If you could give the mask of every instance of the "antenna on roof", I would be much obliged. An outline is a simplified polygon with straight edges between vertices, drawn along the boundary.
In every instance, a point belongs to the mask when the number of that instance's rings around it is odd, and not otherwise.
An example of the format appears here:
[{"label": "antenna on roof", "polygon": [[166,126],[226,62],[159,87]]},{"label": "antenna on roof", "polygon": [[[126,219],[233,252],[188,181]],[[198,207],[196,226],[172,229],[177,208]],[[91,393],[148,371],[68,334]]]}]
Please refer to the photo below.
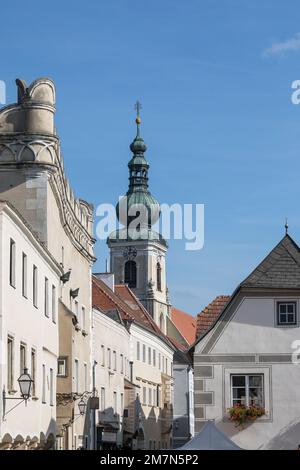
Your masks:
[{"label": "antenna on roof", "polygon": [[108,260],[106,257],[106,273],[108,273]]},{"label": "antenna on roof", "polygon": [[285,232],[287,236],[288,233],[288,220],[286,217],[285,224]]}]

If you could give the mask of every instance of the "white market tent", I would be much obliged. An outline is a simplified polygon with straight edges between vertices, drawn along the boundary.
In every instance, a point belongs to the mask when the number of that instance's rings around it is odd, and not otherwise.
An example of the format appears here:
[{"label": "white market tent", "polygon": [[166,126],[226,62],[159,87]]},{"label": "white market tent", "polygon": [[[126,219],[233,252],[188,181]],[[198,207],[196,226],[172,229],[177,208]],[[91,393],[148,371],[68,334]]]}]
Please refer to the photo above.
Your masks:
[{"label": "white market tent", "polygon": [[217,428],[213,421],[207,421],[202,430],[192,439],[184,445],[178,449],[187,451],[192,450],[243,450],[236,445],[236,444]]}]

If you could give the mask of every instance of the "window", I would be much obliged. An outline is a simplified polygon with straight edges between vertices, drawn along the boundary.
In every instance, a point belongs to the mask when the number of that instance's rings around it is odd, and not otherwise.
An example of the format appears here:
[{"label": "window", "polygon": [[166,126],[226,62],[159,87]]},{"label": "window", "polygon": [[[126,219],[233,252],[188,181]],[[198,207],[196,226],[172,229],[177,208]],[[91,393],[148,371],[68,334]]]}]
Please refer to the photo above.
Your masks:
[{"label": "window", "polygon": [[20,346],[20,375],[24,373],[24,369],[26,368],[26,345],[23,343],[21,343]]},{"label": "window", "polygon": [[161,370],[161,353],[159,353],[159,370]]},{"label": "window", "polygon": [[104,345],[101,345],[101,365],[104,366],[105,366],[105,349]]},{"label": "window", "polygon": [[153,348],[153,366],[156,367],[156,352]]},{"label": "window", "polygon": [[24,253],[22,253],[22,293],[23,297],[27,298],[27,255]]},{"label": "window", "polygon": [[138,340],[137,345],[137,360],[140,360],[140,343]]},{"label": "window", "polygon": [[13,362],[14,356],[13,358],[14,350],[14,342],[13,338],[9,336],[8,338],[7,345],[7,387],[8,391],[12,391],[13,389],[14,382],[13,371],[14,373],[13,366]]},{"label": "window", "polygon": [[53,406],[54,404],[54,381],[53,370],[54,369],[50,368],[50,406]]},{"label": "window", "polygon": [[125,283],[126,285],[127,283],[130,288],[135,288],[137,284],[137,273],[136,262],[131,260],[128,260],[125,264],[125,276],[124,274]]},{"label": "window", "polygon": [[49,281],[47,277],[45,277],[44,290],[44,312],[45,316],[49,317]]},{"label": "window", "polygon": [[82,328],[85,332],[86,330],[86,311],[84,306],[82,306]]},{"label": "window", "polygon": [[81,328],[81,320],[79,316],[79,305],[77,300],[76,299],[74,303],[75,307],[75,313],[78,324],[78,327]]},{"label": "window", "polygon": [[146,362],[146,347],[143,343],[143,362]]},{"label": "window", "polygon": [[103,387],[101,387],[100,396],[100,411],[105,411],[105,388]]},{"label": "window", "polygon": [[264,407],[263,386],[263,375],[232,375],[231,378],[232,400],[232,405],[240,404],[247,406],[254,405]]},{"label": "window", "polygon": [[160,322],[159,320],[160,324],[160,327],[161,331],[165,332],[164,331],[164,320],[163,313],[161,313],[160,316]]},{"label": "window", "polygon": [[46,368],[44,363],[42,366],[42,403],[46,403]]},{"label": "window", "polygon": [[147,400],[146,395],[146,391],[147,393],[146,387],[143,387],[143,404],[146,404]]},{"label": "window", "polygon": [[79,391],[79,363],[77,359],[75,359],[74,364],[74,379],[75,393],[78,393]]},{"label": "window", "polygon": [[277,324],[280,325],[295,325],[297,324],[296,303],[297,302],[277,302]]},{"label": "window", "polygon": [[113,351],[113,368],[115,372],[117,369],[117,356],[116,351]]},{"label": "window", "polygon": [[162,290],[161,281],[161,267],[160,263],[157,263],[156,267],[157,277],[157,290],[160,291]]},{"label": "window", "polygon": [[124,396],[122,392],[120,395],[120,404],[121,410],[120,408],[120,413],[121,417],[123,415],[124,407]]},{"label": "window", "polygon": [[148,364],[151,365],[152,360],[151,362],[152,357],[152,354],[150,346],[148,349]]},{"label": "window", "polygon": [[84,391],[88,391],[88,386],[87,381],[88,383],[87,369],[87,365],[88,364],[84,363]]},{"label": "window", "polygon": [[16,270],[15,272],[16,256],[16,246],[15,242],[11,239],[10,240],[10,255],[9,274],[9,281],[11,286],[14,287],[15,287],[15,278]]},{"label": "window", "polygon": [[63,357],[59,358],[58,357],[57,375],[60,377],[66,377],[67,375],[67,358]]},{"label": "window", "polygon": [[37,293],[38,285],[38,270],[36,266],[34,264],[33,267],[33,304],[36,308],[37,306],[37,301],[38,291]]},{"label": "window", "polygon": [[151,406],[152,404],[152,390],[153,389],[149,388],[148,393],[148,405]]},{"label": "window", "polygon": [[114,391],[113,394],[113,404],[114,414],[117,414],[117,392]]},{"label": "window", "polygon": [[32,396],[35,397],[36,393],[36,353],[35,349],[32,348],[31,351],[31,377],[33,381],[32,386]]},{"label": "window", "polygon": [[109,347],[107,350],[108,359],[107,363],[108,361],[108,368],[111,369],[111,350]]},{"label": "window", "polygon": [[168,374],[168,360],[169,359],[165,358],[165,373]]},{"label": "window", "polygon": [[124,358],[123,354],[120,355],[121,365],[121,374],[125,373],[124,372]]},{"label": "window", "polygon": [[52,286],[52,320],[55,324],[56,320],[56,288],[53,284]]}]

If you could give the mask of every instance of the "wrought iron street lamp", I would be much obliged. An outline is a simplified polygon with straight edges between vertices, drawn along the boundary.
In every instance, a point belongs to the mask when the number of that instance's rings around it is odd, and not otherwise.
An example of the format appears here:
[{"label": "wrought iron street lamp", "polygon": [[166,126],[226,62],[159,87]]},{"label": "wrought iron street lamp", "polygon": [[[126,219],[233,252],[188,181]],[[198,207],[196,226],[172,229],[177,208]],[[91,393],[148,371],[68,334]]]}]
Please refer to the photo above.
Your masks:
[{"label": "wrought iron street lamp", "polygon": [[7,414],[15,408],[18,404],[16,405],[12,408],[6,413],[6,401],[9,400],[18,400],[25,401],[25,405],[26,405],[28,400],[31,396],[31,388],[34,381],[31,377],[26,367],[23,372],[17,380],[19,385],[21,397],[8,397],[7,398],[5,389],[4,387],[2,395],[3,401],[3,418],[4,420],[6,414]]},{"label": "wrought iron street lamp", "polygon": [[33,382],[33,380],[29,374],[27,368],[24,368],[24,371],[18,379],[18,381],[20,389],[21,397],[26,401],[30,398],[31,394],[31,389]]},{"label": "wrought iron street lamp", "polygon": [[78,404],[79,411],[81,416],[83,416],[84,415],[86,410],[86,406],[87,406],[85,401],[82,399],[81,399]]}]

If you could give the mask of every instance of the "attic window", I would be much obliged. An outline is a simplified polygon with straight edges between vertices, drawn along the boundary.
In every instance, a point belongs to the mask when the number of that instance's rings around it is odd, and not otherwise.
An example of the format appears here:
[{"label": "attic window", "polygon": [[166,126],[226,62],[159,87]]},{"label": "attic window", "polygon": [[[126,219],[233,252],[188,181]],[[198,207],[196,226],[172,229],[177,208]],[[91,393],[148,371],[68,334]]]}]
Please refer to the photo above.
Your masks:
[{"label": "attic window", "polygon": [[277,302],[277,325],[281,326],[296,325],[297,323],[297,319],[296,302]]}]

